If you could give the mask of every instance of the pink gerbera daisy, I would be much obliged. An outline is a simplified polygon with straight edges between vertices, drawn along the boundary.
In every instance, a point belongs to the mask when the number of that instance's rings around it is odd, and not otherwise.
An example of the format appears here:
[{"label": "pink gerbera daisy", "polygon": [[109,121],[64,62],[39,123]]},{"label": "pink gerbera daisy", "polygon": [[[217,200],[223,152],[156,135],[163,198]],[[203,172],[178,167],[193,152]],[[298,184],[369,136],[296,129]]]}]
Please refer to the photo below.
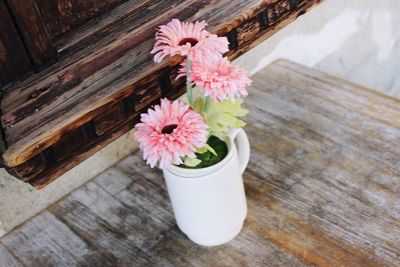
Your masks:
[{"label": "pink gerbera daisy", "polygon": [[[214,100],[218,100],[220,101],[228,99],[234,100],[248,95],[246,87],[250,85],[251,81],[247,76],[244,70],[231,64],[228,59],[221,56],[215,56],[193,61],[191,71],[191,81],[198,86],[200,91],[204,93],[205,96],[209,96]],[[186,75],[186,64],[184,62],[177,78],[181,77]]]},{"label": "pink gerbera daisy", "polygon": [[135,127],[137,130],[134,135],[135,139],[139,142],[139,146],[143,152],[143,157],[152,168],[160,161],[160,167],[161,169],[172,163],[178,165],[182,163],[181,157],[188,157],[195,158],[195,151],[199,148],[205,146],[208,134],[207,129],[208,128],[200,114],[190,109],[189,106],[179,101],[172,102],[166,99],[161,99],[161,105],[156,105],[153,109],[149,109],[147,114],[141,114],[141,123],[138,123]]},{"label": "pink gerbera daisy", "polygon": [[217,35],[211,34],[204,29],[206,22],[204,21],[192,23],[182,22],[177,19],[173,19],[172,21],[165,25],[160,26],[159,30],[156,34],[156,42],[151,53],[155,55],[153,60],[157,63],[161,62],[166,56],[172,56],[177,55],[186,56],[191,59],[198,57],[206,56],[210,54],[219,53],[224,53],[228,51],[228,41],[226,37],[218,37]]}]

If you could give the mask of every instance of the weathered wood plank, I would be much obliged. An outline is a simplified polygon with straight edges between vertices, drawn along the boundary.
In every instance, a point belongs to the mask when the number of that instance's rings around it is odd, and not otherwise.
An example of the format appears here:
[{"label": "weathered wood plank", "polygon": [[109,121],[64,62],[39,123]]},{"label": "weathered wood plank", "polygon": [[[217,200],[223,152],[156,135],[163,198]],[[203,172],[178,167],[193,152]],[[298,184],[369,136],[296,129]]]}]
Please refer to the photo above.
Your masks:
[{"label": "weathered wood plank", "polygon": [[[149,9],[155,15],[162,10],[162,16],[154,16],[138,14],[138,23],[142,23],[141,27],[134,28],[122,37],[113,39],[107,44],[92,52],[91,56],[81,57],[73,64],[65,65],[61,63],[44,78],[33,79],[16,87],[5,97],[2,105],[6,111],[2,118],[2,123],[6,130],[6,136],[9,146],[3,157],[11,172],[26,180],[40,180],[38,186],[43,186],[55,179],[59,175],[78,163],[85,157],[80,157],[75,153],[70,153],[69,157],[53,162],[44,162],[46,168],[36,164],[44,151],[63,142],[70,142],[67,133],[72,131],[91,121],[102,124],[103,119],[108,120],[105,128],[99,127],[101,133],[108,132],[108,138],[116,138],[131,128],[125,126],[126,119],[116,120],[114,123],[101,115],[112,105],[119,101],[123,103],[129,100],[140,89],[149,88],[142,94],[155,97],[146,99],[133,98],[133,105],[136,111],[147,107],[162,96],[178,97],[183,91],[180,83],[165,80],[174,70],[181,59],[176,58],[155,67],[149,52],[156,27],[174,17],[191,20],[206,19],[210,22],[209,29],[214,32],[224,34],[233,29],[238,30],[238,46],[228,54],[232,59],[252,47],[251,42],[261,41],[275,32],[319,1],[315,0],[305,1],[295,9],[286,9],[276,15],[278,19],[269,27],[265,28],[245,26],[250,23],[261,24],[259,20],[255,21],[254,17],[259,18],[260,12],[276,12],[276,5],[288,6],[288,0],[280,1],[219,1],[215,2],[184,0],[175,3],[173,9],[168,8],[166,12],[159,8]],[[92,142],[81,143],[81,147],[88,151],[96,151],[107,143],[107,139],[94,136]],[[63,158],[55,152],[54,158]],[[165,3],[159,1],[153,5]],[[144,81],[148,86],[144,87]],[[156,95],[161,91],[161,95]]]},{"label": "weathered wood plank", "polygon": [[[61,56],[67,56],[74,52],[79,52],[80,49],[86,45],[91,46],[95,43],[104,43],[120,36],[123,31],[129,31],[152,19],[152,16],[159,16],[159,13],[152,13],[157,12],[164,7],[169,5],[171,9],[175,8],[182,1],[172,1],[140,0],[128,0],[118,6],[112,10],[110,10],[104,15],[93,20],[90,20],[80,27],[73,29],[65,36],[59,36],[56,41],[57,50]],[[141,15],[147,12],[150,16],[146,18]]]},{"label": "weathered wood plank", "polygon": [[[265,104],[264,110],[278,114],[285,119],[305,123],[310,127],[322,126],[313,130],[320,134],[338,143],[345,143],[352,147],[368,152],[376,160],[381,160],[393,167],[399,167],[400,152],[397,145],[400,141],[400,99],[382,97],[379,93],[371,92],[369,98],[361,96],[357,98],[360,87],[354,86],[346,82],[336,80],[335,77],[324,75],[318,72],[290,63],[292,70],[296,66],[296,74],[285,66],[289,63],[284,61],[260,73],[260,77],[264,75],[272,75],[273,79],[256,79],[256,85],[266,89],[262,91],[256,91],[254,99],[260,107],[260,100]],[[341,91],[338,87],[339,83],[348,88]],[[287,79],[289,70],[291,79]],[[325,82],[320,82],[323,77]],[[277,86],[281,89],[276,91]]]},{"label": "weathered wood plank", "polygon": [[[321,148],[294,140],[290,137],[281,138],[282,132],[275,133],[273,129],[261,135],[259,128],[248,126],[249,137],[256,137],[260,140],[252,143],[252,157],[246,178],[246,191],[249,199],[254,201],[253,211],[258,215],[254,220],[255,231],[309,262],[321,266],[376,266],[381,263],[385,266],[395,266],[398,260],[398,253],[392,251],[392,247],[398,247],[400,226],[398,222],[399,212],[399,201],[392,196],[399,195],[400,191],[385,194],[385,186],[376,186],[376,182],[369,182],[368,176],[380,170],[375,168],[365,169],[373,161],[365,162],[362,154],[354,155],[350,152],[336,149],[337,156],[333,151],[336,147]],[[399,173],[382,173],[380,177],[391,177],[398,180]],[[381,201],[378,205],[374,203],[379,197]],[[353,156],[363,163],[354,162]],[[307,140],[307,133],[301,137]],[[257,198],[252,198],[253,193]],[[249,204],[249,210],[253,205]]]},{"label": "weathered wood plank", "polygon": [[90,182],[79,190],[74,192],[63,201],[52,206],[50,210],[53,214],[67,225],[80,236],[101,250],[113,260],[114,266],[148,266],[154,264],[145,252],[141,246],[146,242],[150,242],[153,238],[157,240],[159,234],[157,230],[162,228],[151,224],[152,218],[149,210],[142,214],[137,207],[129,208],[126,207],[94,182]]},{"label": "weathered wood plank", "polygon": [[[174,266],[306,266],[301,260],[283,250],[254,232],[249,228],[245,228],[241,234],[233,241],[223,246],[211,248],[202,248],[190,242],[175,226],[168,231],[163,232],[163,238],[156,244],[147,250],[150,256],[158,261],[162,260],[166,261]],[[140,152],[120,162],[116,167],[121,170],[133,180],[132,184],[116,196],[125,205],[131,207],[141,207],[144,209],[150,209],[154,205],[161,206],[170,212],[172,211],[164,182],[160,170],[156,169],[149,169],[141,157]],[[169,223],[174,224],[173,218]]]},{"label": "weathered wood plank", "polygon": [[[254,89],[247,99],[247,104],[252,111],[248,117],[248,131],[252,146],[252,157],[248,170],[246,189],[247,195],[256,195],[257,214],[265,216],[254,221],[255,230],[308,262],[321,266],[395,266],[399,264],[400,204],[400,168],[398,161],[400,150],[395,144],[400,140],[400,128],[397,124],[400,112],[395,104],[398,100],[385,97],[377,93],[350,84],[321,73],[287,61],[278,61],[254,76]],[[339,97],[341,92],[351,99]],[[391,122],[386,118],[394,118]],[[378,115],[388,114],[388,117]],[[389,148],[390,143],[395,148]]]},{"label": "weathered wood plank", "polygon": [[1,266],[6,267],[20,267],[24,266],[8,251],[0,242],[0,258]]},{"label": "weathered wood plank", "polygon": [[106,11],[110,10],[128,0],[103,0],[101,1],[93,0],[75,1],[67,0],[36,0],[36,3],[39,9],[45,25],[48,30],[53,40],[60,35],[64,34],[81,25],[88,20],[99,16]]},{"label": "weathered wood plank", "polygon": [[130,185],[133,183],[133,180],[122,171],[117,168],[113,167],[96,177],[94,180],[97,184],[111,195],[115,195],[126,189]]},{"label": "weathered wood plank", "polygon": [[[81,255],[79,265],[96,266],[100,262],[110,266],[127,266],[133,262],[139,265],[173,266],[350,266],[368,267],[400,265],[400,167],[396,159],[400,153],[400,147],[395,145],[400,132],[396,114],[400,116],[396,100],[287,61],[278,61],[254,76],[254,83],[246,102],[250,112],[246,129],[251,143],[251,159],[244,176],[248,207],[248,216],[241,234],[226,245],[213,248],[203,248],[192,243],[176,228],[166,188],[160,170],[149,168],[142,159],[140,151],[128,157],[6,237],[2,242],[24,263],[29,259],[42,265],[47,260],[43,255],[50,257],[52,263],[59,260],[61,265],[67,261],[75,262],[77,255]],[[74,245],[63,245],[66,233],[71,234]],[[43,235],[50,243],[43,246]],[[77,247],[85,255],[76,254]],[[384,114],[396,119],[389,121]],[[386,143],[395,147],[387,149]],[[54,253],[48,256],[52,248]]]},{"label": "weathered wood plank", "polygon": [[22,75],[27,73],[32,70],[32,66],[28,55],[25,49],[9,12],[4,1],[5,0],[1,0],[0,3],[0,88],[15,80],[18,77]]},{"label": "weathered wood plank", "polygon": [[53,46],[49,35],[37,6],[34,0],[6,0],[10,6],[22,35],[24,39],[24,42],[35,67],[38,68],[53,61],[56,56],[56,51]]},{"label": "weathered wood plank", "polygon": [[[52,154],[52,149],[48,149],[28,162],[25,163],[15,168],[6,169],[17,177],[27,177],[26,181],[38,189],[42,188],[56,179],[70,169],[74,167],[98,151],[105,146],[109,144],[128,131],[138,122],[137,117],[130,117],[123,124],[112,132],[99,136],[94,139],[87,140],[86,146],[80,146],[79,149],[74,150],[73,154],[66,160],[57,163],[57,155]],[[88,125],[92,124],[89,120]]]},{"label": "weathered wood plank", "polygon": [[[128,246],[137,246],[146,253],[142,255],[134,254],[138,257],[149,257],[155,266],[253,266],[257,264],[268,266],[286,265],[295,266],[305,266],[301,261],[281,250],[273,244],[261,239],[249,229],[248,233],[231,244],[215,249],[201,248],[192,243],[176,228],[164,183],[159,170],[154,169],[150,171],[139,154],[137,154],[124,160],[115,167],[106,172],[59,203],[51,207],[50,211],[77,233],[93,244],[97,245],[116,257],[115,266],[124,266],[126,260],[132,253],[132,249]],[[256,243],[264,245],[256,250],[252,247],[245,248],[246,243]]]},{"label": "weathered wood plank", "polygon": [[30,222],[15,230],[12,235],[8,235],[2,238],[2,243],[26,266],[63,266],[67,267],[72,266],[83,266],[86,264],[91,264],[91,266],[98,266],[104,263],[107,266],[113,266],[107,263],[107,258],[103,253],[92,250],[90,244],[83,240],[64,224],[58,220],[49,212],[45,211],[31,220]]}]

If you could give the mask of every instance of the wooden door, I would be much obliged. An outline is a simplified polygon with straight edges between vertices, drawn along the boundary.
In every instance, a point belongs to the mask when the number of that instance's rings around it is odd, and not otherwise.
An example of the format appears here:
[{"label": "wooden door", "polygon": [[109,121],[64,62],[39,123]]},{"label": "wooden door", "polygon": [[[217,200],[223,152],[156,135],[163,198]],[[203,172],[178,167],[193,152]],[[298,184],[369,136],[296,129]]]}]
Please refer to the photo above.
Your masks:
[{"label": "wooden door", "polygon": [[0,0],[0,88],[12,81],[16,78],[23,74],[32,70],[32,67],[30,59],[25,49],[21,39],[15,26],[11,16],[4,1]]},{"label": "wooden door", "polygon": [[107,11],[111,10],[128,0],[6,0],[14,16],[34,65],[36,69],[46,66],[57,61],[63,46],[70,41],[69,38],[73,31],[84,26],[90,21],[96,23],[96,19]]}]

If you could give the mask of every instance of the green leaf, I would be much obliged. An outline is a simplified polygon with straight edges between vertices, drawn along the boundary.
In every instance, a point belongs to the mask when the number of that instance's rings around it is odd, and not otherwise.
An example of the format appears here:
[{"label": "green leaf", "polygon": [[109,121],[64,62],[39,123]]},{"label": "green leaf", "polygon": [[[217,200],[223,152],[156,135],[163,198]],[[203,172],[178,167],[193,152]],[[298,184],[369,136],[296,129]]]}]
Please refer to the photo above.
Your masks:
[{"label": "green leaf", "polygon": [[221,137],[227,133],[231,128],[240,128],[245,126],[245,122],[236,117],[241,117],[248,114],[248,110],[242,108],[243,99],[239,99],[235,101],[227,100],[219,102],[215,102],[211,105],[210,109],[205,115],[206,121],[209,127],[209,133]]},{"label": "green leaf", "polygon": [[242,103],[243,105],[244,100],[242,99],[237,99],[236,101],[226,100],[219,102],[215,103],[214,107],[217,111],[229,114],[235,117],[241,117],[247,115],[249,111],[245,109],[241,108]]},{"label": "green leaf", "polygon": [[224,141],[215,136],[210,136],[205,147],[210,146],[207,149],[207,151],[201,154],[197,152],[196,153],[197,160],[201,162],[198,163],[192,159],[187,157],[183,158],[184,164],[181,164],[180,167],[187,168],[203,168],[211,166],[216,164],[225,158],[228,152],[228,147]]},{"label": "green leaf", "polygon": [[207,150],[207,151],[211,152],[214,156],[218,156],[216,152],[211,146],[207,144],[206,146]]},{"label": "green leaf", "polygon": [[200,160],[196,158],[183,157],[185,158],[183,158],[184,164],[185,165],[189,167],[195,167],[201,163],[201,160]]},{"label": "green leaf", "polygon": [[207,142],[207,145],[211,147],[215,154],[213,153],[209,150],[205,153],[201,154],[196,154],[197,158],[201,160],[201,163],[196,167],[198,168],[202,168],[206,167],[211,166],[221,161],[227,155],[228,149],[226,143],[217,137],[213,136],[210,136]]},{"label": "green leaf", "polygon": [[209,151],[210,152],[216,156],[217,156],[217,153],[215,151],[210,145],[206,144],[206,145],[200,148],[196,151],[196,153],[201,154],[203,154]]},{"label": "green leaf", "polygon": [[200,148],[195,152],[199,154],[203,154],[207,152],[208,150],[206,146],[204,146]]}]

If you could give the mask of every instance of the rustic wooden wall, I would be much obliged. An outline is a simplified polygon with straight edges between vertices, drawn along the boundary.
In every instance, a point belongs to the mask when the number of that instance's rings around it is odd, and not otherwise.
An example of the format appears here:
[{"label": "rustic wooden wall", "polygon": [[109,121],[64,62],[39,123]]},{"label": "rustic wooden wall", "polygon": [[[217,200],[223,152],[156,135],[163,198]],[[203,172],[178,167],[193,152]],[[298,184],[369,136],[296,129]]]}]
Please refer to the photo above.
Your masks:
[{"label": "rustic wooden wall", "polygon": [[157,103],[161,97],[176,98],[184,92],[183,81],[176,81],[175,76],[180,59],[174,58],[160,65],[155,65],[149,52],[154,42],[153,37],[157,26],[166,22],[175,17],[191,20],[206,19],[209,24],[208,29],[220,35],[226,35],[230,42],[230,51],[227,55],[232,59],[242,54],[270,36],[320,2],[316,0],[225,1],[210,2],[206,1],[182,0],[173,9],[161,5],[164,1],[152,3],[162,9],[151,8],[148,12],[164,14],[160,17],[145,14],[142,8],[138,10],[136,23],[140,23],[137,27],[102,47],[90,52],[90,56],[79,58],[75,61],[69,59],[45,71],[45,76],[37,76],[18,85],[5,96],[2,103],[3,113],[2,120],[8,148],[3,157],[7,169],[14,175],[40,189],[47,184],[132,128],[138,119],[138,115],[151,105]]},{"label": "rustic wooden wall", "polygon": [[16,78],[32,70],[31,62],[29,56],[26,51],[15,25],[4,0],[0,0],[0,88],[12,81]]},{"label": "rustic wooden wall", "polygon": [[[61,38],[64,42],[68,42],[70,38],[63,35],[79,27],[84,27],[87,20],[94,19],[94,24],[101,19],[100,17],[104,12],[109,11],[129,0],[84,0],[80,1],[68,0],[6,0],[15,18],[27,48],[32,58],[36,71],[57,61],[60,56],[58,46]],[[132,1],[137,5],[141,1]]]}]

